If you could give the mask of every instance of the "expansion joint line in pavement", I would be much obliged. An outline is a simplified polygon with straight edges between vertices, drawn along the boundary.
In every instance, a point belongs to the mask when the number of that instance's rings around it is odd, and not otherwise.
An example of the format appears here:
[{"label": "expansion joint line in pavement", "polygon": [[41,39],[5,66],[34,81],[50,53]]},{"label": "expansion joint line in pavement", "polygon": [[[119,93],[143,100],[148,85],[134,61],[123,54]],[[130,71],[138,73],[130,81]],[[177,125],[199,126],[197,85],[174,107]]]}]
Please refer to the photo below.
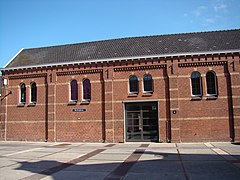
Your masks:
[{"label": "expansion joint line in pavement", "polygon": [[104,180],[111,180],[118,179],[118,180],[123,178],[131,168],[139,159],[149,145],[150,144],[141,144],[139,147],[142,149],[136,149],[128,158],[113,171],[104,178]]},{"label": "expansion joint line in pavement", "polygon": [[26,180],[41,179],[45,177],[53,174],[62,170],[78,163],[86,160],[93,156],[94,156],[106,150],[107,149],[98,149],[96,150],[95,150],[78,158],[72,160],[66,163],[63,163],[59,165],[49,169],[47,169],[43,171],[38,174],[36,174],[20,179],[22,180]]},{"label": "expansion joint line in pavement", "polygon": [[240,172],[239,166],[238,168],[236,165],[236,163],[240,163],[240,160],[236,158],[227,152],[222,149],[223,148],[218,148],[214,146],[213,147],[209,147],[211,150],[220,156],[224,159],[229,163],[235,167],[237,167]]},{"label": "expansion joint line in pavement", "polygon": [[178,148],[178,146],[179,145],[175,144],[177,152],[178,152],[178,154],[182,168],[184,175],[185,179],[188,180],[189,180],[186,170],[185,166],[184,166],[182,158],[180,152]]},{"label": "expansion joint line in pavement", "polygon": [[61,153],[70,149],[72,148],[68,148],[66,149],[65,149],[58,151],[45,155],[44,155],[38,158],[43,158],[49,156],[59,153]]}]

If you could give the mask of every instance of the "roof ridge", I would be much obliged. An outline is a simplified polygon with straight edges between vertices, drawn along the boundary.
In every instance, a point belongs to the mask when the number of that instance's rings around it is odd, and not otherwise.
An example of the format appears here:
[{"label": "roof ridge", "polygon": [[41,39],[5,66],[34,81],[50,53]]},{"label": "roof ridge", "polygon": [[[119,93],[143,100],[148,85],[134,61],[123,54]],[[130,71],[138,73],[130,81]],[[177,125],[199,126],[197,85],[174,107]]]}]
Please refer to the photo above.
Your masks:
[{"label": "roof ridge", "polygon": [[240,30],[240,27],[239,29],[235,29],[221,30],[205,31],[204,31],[196,32],[198,31],[192,32],[180,33],[164,34],[154,35],[138,36],[133,36],[118,38],[108,39],[104,40],[88,41],[75,43],[71,43],[59,45],[53,45],[38,47],[28,48],[24,48],[24,50],[42,49],[47,48],[58,47],[62,47],[66,46],[83,44],[98,43],[111,41],[118,40],[130,39],[145,38],[154,37],[169,36],[182,35],[199,34],[208,33],[219,32],[223,32],[236,31]]}]

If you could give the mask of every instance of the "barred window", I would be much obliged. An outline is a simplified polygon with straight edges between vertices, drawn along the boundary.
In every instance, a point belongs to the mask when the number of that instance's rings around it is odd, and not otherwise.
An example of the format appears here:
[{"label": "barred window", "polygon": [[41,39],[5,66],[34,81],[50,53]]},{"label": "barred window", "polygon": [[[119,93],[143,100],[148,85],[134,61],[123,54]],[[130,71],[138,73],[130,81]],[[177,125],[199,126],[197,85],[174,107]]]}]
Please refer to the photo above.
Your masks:
[{"label": "barred window", "polygon": [[87,101],[91,100],[91,84],[89,79],[84,79],[83,82],[83,99],[85,100],[89,100]]},{"label": "barred window", "polygon": [[208,71],[206,75],[207,91],[207,95],[209,95],[216,96],[217,94],[217,90],[216,77],[215,73],[213,71],[209,71],[209,73]]},{"label": "barred window", "polygon": [[70,96],[71,99],[69,100],[74,101],[78,101],[78,85],[77,80],[71,80],[70,85],[70,90],[71,98]]},{"label": "barred window", "polygon": [[31,85],[31,95],[30,99],[32,103],[36,103],[37,101],[37,87],[35,82],[32,82]]},{"label": "barred window", "polygon": [[195,73],[194,71],[191,75],[191,80],[192,92],[192,96],[202,96],[202,92],[201,87],[202,87],[201,82],[201,75],[200,73],[195,71]]},{"label": "barred window", "polygon": [[138,93],[139,90],[138,79],[136,76],[131,76],[129,79],[129,92],[132,93]]},{"label": "barred window", "polygon": [[152,76],[150,75],[145,75],[143,79],[144,92],[153,92],[153,83]]}]

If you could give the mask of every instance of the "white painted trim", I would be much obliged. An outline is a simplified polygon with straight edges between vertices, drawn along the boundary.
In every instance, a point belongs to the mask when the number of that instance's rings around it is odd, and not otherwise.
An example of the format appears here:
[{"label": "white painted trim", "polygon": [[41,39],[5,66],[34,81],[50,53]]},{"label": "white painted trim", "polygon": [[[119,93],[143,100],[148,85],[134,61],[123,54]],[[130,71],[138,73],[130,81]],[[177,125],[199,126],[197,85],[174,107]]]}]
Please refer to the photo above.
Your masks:
[{"label": "white painted trim", "polygon": [[20,53],[20,51],[21,53],[24,48],[23,48],[13,56],[7,63],[4,67],[5,69],[15,58],[15,57],[19,55]]},{"label": "white painted trim", "polygon": [[[183,53],[162,54],[154,55],[141,56],[125,57],[112,58],[102,59],[94,59],[86,60],[74,61],[57,63],[53,63],[37,65],[33,66],[34,65],[28,66],[23,66],[7,68],[6,67],[11,61],[3,68],[0,68],[1,71],[10,70],[25,69],[29,68],[48,67],[62,66],[64,65],[77,64],[92,63],[96,63],[100,62],[100,63],[112,61],[124,61],[136,59],[140,59],[157,58],[176,57],[185,56],[204,55],[222,54],[233,53],[240,53],[240,49],[236,49],[236,50],[215,51],[198,52],[194,52],[190,53],[189,52]],[[12,60],[14,59],[13,57]]]}]

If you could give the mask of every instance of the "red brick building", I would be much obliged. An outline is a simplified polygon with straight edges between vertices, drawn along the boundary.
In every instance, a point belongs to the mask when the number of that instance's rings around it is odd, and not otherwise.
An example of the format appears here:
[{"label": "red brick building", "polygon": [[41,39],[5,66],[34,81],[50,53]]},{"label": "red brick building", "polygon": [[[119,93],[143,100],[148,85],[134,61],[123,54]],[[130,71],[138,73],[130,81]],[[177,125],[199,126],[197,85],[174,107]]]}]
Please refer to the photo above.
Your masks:
[{"label": "red brick building", "polygon": [[2,69],[2,83],[0,135],[1,140],[54,141],[99,142],[123,142],[140,141],[173,142],[228,141],[240,141],[240,135],[240,29],[234,30],[152,36],[127,38],[39,48],[23,49]]}]

